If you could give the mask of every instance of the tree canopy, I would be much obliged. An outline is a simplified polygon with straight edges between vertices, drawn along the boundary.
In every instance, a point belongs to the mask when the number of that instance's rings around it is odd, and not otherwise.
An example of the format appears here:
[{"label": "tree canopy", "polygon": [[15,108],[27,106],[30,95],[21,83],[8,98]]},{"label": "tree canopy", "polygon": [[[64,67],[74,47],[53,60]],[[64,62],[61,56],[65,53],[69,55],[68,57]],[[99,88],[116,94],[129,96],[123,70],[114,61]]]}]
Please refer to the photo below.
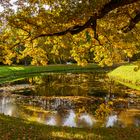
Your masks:
[{"label": "tree canopy", "polygon": [[4,9],[0,15],[1,21],[0,46],[1,50],[0,55],[0,61],[4,63],[9,64],[13,63],[13,61],[19,62],[21,60],[30,58],[32,64],[46,65],[50,61],[60,61],[65,60],[67,61],[70,57],[77,61],[79,65],[84,65],[88,62],[97,62],[102,66],[107,65],[111,65],[122,61],[127,57],[132,57],[134,54],[139,53],[140,39],[140,0],[13,0],[1,0],[1,5]]}]

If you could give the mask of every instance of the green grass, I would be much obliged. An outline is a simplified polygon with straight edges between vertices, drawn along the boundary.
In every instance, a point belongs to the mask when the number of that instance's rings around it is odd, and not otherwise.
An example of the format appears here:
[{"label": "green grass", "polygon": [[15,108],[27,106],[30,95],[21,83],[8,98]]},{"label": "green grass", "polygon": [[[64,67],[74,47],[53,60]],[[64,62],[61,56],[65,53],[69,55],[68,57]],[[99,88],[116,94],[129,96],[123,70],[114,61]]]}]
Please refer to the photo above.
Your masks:
[{"label": "green grass", "polygon": [[105,72],[105,69],[102,68],[95,64],[88,64],[88,65],[84,67],[78,66],[75,64],[71,64],[73,65],[56,65],[40,66],[1,66],[0,69],[0,83],[10,82],[15,80],[16,79],[25,77],[38,74],[40,73],[44,73],[57,72],[57,73],[62,72],[60,73],[65,72],[71,72],[75,73],[86,72]]},{"label": "green grass", "polygon": [[110,72],[109,72],[108,76],[112,79],[124,85],[134,89],[140,90],[140,70],[137,71],[133,70],[138,66],[136,65],[123,65],[125,66],[121,66]]},{"label": "green grass", "polygon": [[61,127],[49,126],[33,122],[26,121],[11,117],[3,115],[0,115],[0,140],[139,140],[140,136],[140,129],[139,127],[117,128],[102,128],[104,127],[98,128],[79,128]]}]

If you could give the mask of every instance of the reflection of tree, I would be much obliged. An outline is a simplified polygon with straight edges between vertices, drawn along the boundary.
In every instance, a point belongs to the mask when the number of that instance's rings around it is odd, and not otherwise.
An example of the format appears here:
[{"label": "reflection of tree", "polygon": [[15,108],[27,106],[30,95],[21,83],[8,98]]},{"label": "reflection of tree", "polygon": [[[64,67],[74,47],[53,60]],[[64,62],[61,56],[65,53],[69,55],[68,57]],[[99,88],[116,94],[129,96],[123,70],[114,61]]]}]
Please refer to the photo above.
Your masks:
[{"label": "reflection of tree", "polygon": [[120,122],[124,127],[127,127],[135,125],[136,126],[140,126],[140,110],[138,109],[131,109],[133,108],[125,110],[122,111],[118,114]]},{"label": "reflection of tree", "polygon": [[120,96],[124,95],[124,90],[121,91],[121,88],[112,81],[103,73],[81,73],[77,74],[71,73],[65,73],[61,74],[55,73],[55,74],[50,73],[48,74],[42,74],[39,76],[35,76],[19,82],[22,83],[29,83],[36,86],[35,87],[34,93],[37,95],[52,96],[66,96],[68,95],[73,96],[71,95],[77,96],[81,95],[84,96],[88,96],[88,95],[92,96],[101,97],[105,97],[108,93],[113,95],[116,94],[116,96]]},{"label": "reflection of tree", "polygon": [[112,102],[107,102],[109,103],[102,103],[99,107],[95,112],[96,119],[97,118],[103,120],[104,119],[111,114],[112,110]]},{"label": "reflection of tree", "polygon": [[97,74],[75,74],[69,73],[67,74],[52,74],[30,78],[29,80],[32,84],[36,84],[36,91],[37,95],[48,95],[46,96],[53,95],[84,95],[84,96],[88,94],[89,88],[92,86],[97,87],[95,86],[93,80],[94,82],[95,76]]},{"label": "reflection of tree", "polygon": [[70,73],[66,74],[51,74],[38,77],[33,79],[34,83],[38,84],[37,88],[36,86],[37,93],[41,93],[47,95],[84,95],[102,96],[102,97],[109,93],[110,94],[122,93],[120,89],[115,85],[113,81],[110,81],[106,75],[104,74],[95,73],[79,74],[75,74]]},{"label": "reflection of tree", "polygon": [[108,98],[113,99],[111,98],[118,97],[126,97],[127,93],[126,92],[126,87],[125,87],[114,81],[110,79],[106,75],[104,76],[99,80],[103,80],[101,81],[102,83],[102,88],[101,86],[102,91],[100,90],[98,90],[97,93],[100,91],[102,93],[103,91],[104,95],[101,96],[105,96],[103,97],[108,96]]}]

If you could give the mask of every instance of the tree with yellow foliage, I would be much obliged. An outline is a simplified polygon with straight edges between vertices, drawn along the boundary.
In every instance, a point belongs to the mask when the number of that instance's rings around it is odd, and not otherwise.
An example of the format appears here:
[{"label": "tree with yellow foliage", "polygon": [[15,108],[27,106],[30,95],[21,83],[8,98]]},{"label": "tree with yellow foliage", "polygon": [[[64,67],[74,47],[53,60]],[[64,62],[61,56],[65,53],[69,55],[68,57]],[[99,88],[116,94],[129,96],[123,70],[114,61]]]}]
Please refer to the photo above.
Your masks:
[{"label": "tree with yellow foliage", "polygon": [[[3,0],[0,5],[4,7],[4,10],[1,14],[1,18],[3,22],[1,30],[1,37],[0,41],[2,46],[10,50],[21,45],[26,48],[18,54],[17,58],[23,58],[28,55],[32,58],[32,64],[41,64],[46,65],[49,59],[50,54],[54,54],[56,56],[66,54],[63,50],[64,48],[69,51],[66,55],[71,55],[80,65],[84,65],[89,62],[89,58],[94,62],[98,62],[101,66],[108,65],[112,65],[116,63],[120,62],[126,58],[124,57],[131,57],[135,54],[139,52],[140,26],[139,22],[140,20],[140,0],[25,0],[15,0],[15,3],[12,3],[15,8],[11,7],[11,1]],[[12,56],[16,55],[14,51]],[[11,60],[10,55],[8,60]],[[2,37],[6,35],[6,38]]]}]

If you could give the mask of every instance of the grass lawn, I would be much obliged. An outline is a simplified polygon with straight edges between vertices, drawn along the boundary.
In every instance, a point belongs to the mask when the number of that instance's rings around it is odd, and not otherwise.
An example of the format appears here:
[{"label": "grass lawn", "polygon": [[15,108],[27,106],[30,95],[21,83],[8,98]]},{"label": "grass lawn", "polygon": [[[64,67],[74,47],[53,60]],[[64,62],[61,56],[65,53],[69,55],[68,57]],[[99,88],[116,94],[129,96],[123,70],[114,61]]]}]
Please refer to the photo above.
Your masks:
[{"label": "grass lawn", "polygon": [[118,82],[127,86],[134,89],[140,90],[140,70],[136,71],[134,69],[138,66],[134,65],[123,65],[125,66],[121,66],[110,72],[109,72],[108,76],[112,79],[117,81]]},{"label": "grass lawn", "polygon": [[2,115],[0,115],[0,140],[139,140],[140,138],[140,128],[136,127],[135,128],[129,127],[131,128],[90,128],[79,128],[61,127],[49,126],[33,122],[29,122],[24,120],[22,120],[15,118]]},{"label": "grass lawn", "polygon": [[75,65],[77,64],[74,64],[70,65],[56,65],[40,66],[0,66],[0,83],[10,82],[16,79],[28,76],[35,75],[37,74],[47,72],[45,73],[56,72],[71,72],[75,73],[86,72],[104,72],[109,69],[104,69],[95,64],[88,64],[88,65],[84,67],[80,66]]}]

